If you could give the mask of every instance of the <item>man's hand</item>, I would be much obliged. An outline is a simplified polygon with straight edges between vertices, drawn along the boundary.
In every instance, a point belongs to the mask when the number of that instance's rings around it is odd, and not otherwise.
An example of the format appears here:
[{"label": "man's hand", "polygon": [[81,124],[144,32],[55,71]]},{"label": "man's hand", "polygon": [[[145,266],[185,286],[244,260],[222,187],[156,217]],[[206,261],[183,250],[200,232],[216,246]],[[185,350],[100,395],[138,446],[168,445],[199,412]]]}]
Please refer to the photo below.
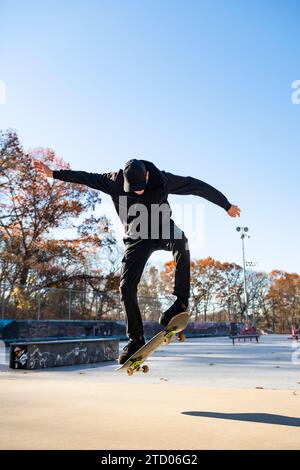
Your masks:
[{"label": "man's hand", "polygon": [[231,205],[230,209],[227,212],[230,217],[240,217],[240,212],[241,212],[238,206],[234,205]]},{"label": "man's hand", "polygon": [[36,171],[47,177],[53,177],[53,171],[46,165],[40,161],[39,160],[35,160],[33,161]]}]

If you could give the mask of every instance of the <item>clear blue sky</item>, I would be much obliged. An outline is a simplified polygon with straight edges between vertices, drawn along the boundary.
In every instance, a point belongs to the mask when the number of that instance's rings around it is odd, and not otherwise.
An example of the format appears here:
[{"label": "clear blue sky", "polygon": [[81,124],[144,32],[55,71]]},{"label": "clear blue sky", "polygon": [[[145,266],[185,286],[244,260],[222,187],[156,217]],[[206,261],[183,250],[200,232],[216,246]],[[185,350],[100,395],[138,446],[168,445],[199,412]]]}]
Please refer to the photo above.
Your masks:
[{"label": "clear blue sky", "polygon": [[[236,225],[249,225],[251,236],[247,243],[247,259],[259,262],[257,269],[268,270],[275,268],[299,272],[300,260],[299,240],[300,106],[291,103],[292,82],[300,78],[299,44],[300,40],[299,17],[300,9],[298,1],[264,1],[120,0],[0,1],[0,79],[6,83],[6,103],[0,106],[0,128],[16,128],[26,149],[40,146],[52,148],[75,169],[100,172],[118,169],[131,157],[142,157],[173,173],[198,177],[223,191],[231,202],[239,205],[242,211],[241,220],[230,219],[222,209],[205,202],[204,220],[198,242],[194,238],[191,249],[194,257],[211,256],[221,260],[241,262],[240,240],[235,229]],[[170,202],[204,202],[194,197],[173,197]],[[154,260],[165,259],[158,255]]]}]

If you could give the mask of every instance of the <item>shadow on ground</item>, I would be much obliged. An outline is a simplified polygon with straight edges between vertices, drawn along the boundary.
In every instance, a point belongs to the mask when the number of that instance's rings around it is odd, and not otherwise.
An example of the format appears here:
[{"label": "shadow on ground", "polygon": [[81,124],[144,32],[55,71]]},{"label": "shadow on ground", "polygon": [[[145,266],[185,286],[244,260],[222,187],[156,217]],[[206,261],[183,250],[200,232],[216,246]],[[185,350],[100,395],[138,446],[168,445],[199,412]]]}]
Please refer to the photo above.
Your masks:
[{"label": "shadow on ground", "polygon": [[226,413],[194,411],[186,411],[181,414],[192,416],[213,418],[220,419],[239,421],[244,421],[267,424],[300,427],[300,418],[297,418],[279,415],[264,413]]}]

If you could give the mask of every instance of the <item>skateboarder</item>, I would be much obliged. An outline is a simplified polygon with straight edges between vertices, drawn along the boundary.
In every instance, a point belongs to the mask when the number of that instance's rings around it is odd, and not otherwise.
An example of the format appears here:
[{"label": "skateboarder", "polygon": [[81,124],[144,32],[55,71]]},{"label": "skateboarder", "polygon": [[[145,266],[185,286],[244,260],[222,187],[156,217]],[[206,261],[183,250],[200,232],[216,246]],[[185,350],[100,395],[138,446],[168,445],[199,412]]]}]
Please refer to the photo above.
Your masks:
[{"label": "skateboarder", "polygon": [[190,291],[190,255],[186,236],[175,224],[171,217],[171,211],[168,201],[168,194],[200,196],[221,207],[232,217],[240,216],[240,210],[238,206],[232,205],[222,193],[208,184],[195,178],[179,176],[160,170],[152,163],[146,160],[132,159],[125,164],[124,168],[116,172],[99,174],[80,171],[65,170],[53,171],[46,165],[39,161],[34,162],[35,168],[45,176],[64,181],[85,185],[110,195],[125,230],[125,236],[123,240],[125,245],[125,252],[122,261],[120,285],[121,301],[126,317],[128,342],[119,358],[121,365],[145,343],[141,315],[137,300],[137,288],[145,265],[151,254],[157,250],[163,250],[172,251],[175,263],[175,282],[173,294],[177,297],[174,304],[162,314],[159,321],[164,326],[177,314],[187,310]]}]

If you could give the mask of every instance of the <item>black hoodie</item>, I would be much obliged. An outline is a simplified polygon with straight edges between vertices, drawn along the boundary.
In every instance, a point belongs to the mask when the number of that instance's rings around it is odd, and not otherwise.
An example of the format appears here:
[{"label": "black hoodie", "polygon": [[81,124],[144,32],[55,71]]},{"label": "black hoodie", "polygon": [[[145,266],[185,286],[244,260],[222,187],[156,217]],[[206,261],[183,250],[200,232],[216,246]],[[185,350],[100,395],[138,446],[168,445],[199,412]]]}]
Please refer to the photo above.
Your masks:
[{"label": "black hoodie", "polygon": [[[148,222],[145,231],[140,227],[142,234],[137,238],[158,238],[162,236],[162,228],[174,224],[171,218],[171,210],[167,199],[169,194],[186,195],[196,195],[204,198],[228,211],[231,205],[225,196],[218,190],[206,183],[190,176],[186,177],[174,175],[168,172],[159,170],[153,163],[142,160],[149,172],[149,177],[145,191],[141,196],[134,193],[125,193],[123,187],[124,181],[122,168],[117,172],[99,174],[80,171],[65,170],[53,171],[53,178],[72,183],[82,184],[110,195],[114,204],[116,210],[124,226],[125,232],[124,242],[136,241],[137,237],[137,228],[141,205],[147,210],[148,216]],[[159,235],[155,230],[153,220],[153,211],[160,206],[164,208],[162,214],[159,218]]]}]

